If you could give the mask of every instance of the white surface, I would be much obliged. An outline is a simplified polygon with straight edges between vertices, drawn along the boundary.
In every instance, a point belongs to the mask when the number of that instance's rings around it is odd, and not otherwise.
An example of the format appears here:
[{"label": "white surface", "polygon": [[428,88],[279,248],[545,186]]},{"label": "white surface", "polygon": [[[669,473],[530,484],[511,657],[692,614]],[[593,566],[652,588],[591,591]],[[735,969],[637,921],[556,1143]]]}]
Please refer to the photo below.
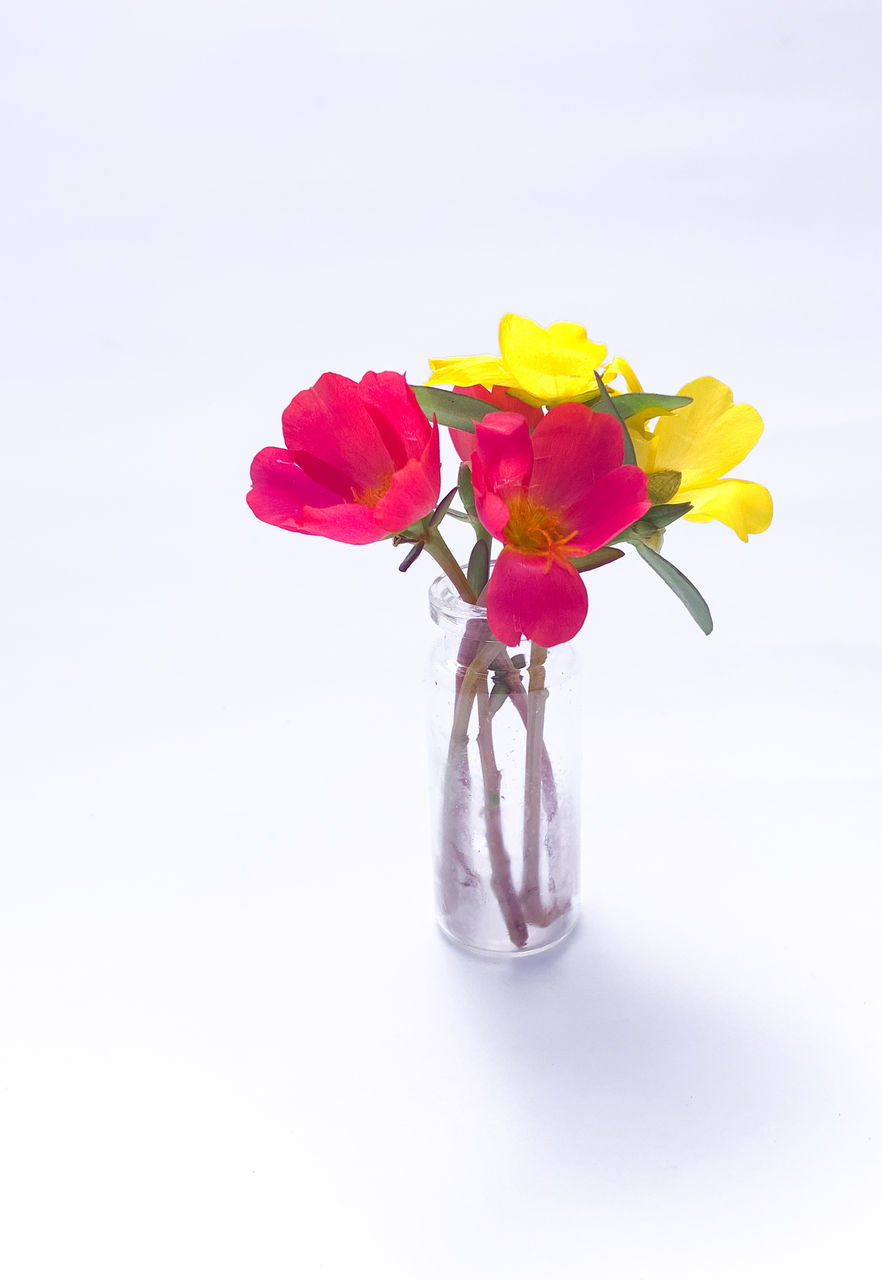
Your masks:
[{"label": "white surface", "polygon": [[[403,4],[307,9],[297,4],[31,4],[3,16],[4,447],[6,838],[0,873],[1,1257],[4,1277],[465,1277],[878,1277],[879,1233],[878,505],[878,16],[870,4],[639,5]],[[666,549],[707,594],[718,628],[706,641],[659,582],[631,561],[591,576],[592,616],[579,642],[588,678],[584,926],[563,953],[502,967],[465,958],[443,944],[432,924],[420,705],[429,564],[400,577],[389,547],[352,549],[291,536],[255,522],[242,502],[251,454],[280,438],[280,409],[325,369],[398,368],[424,378],[427,356],[491,351],[502,312],[583,322],[659,391],[711,372],[763,412],[767,434],[738,474],[769,484],[777,503],[773,528],[746,548],[722,526],[678,526]]]}]

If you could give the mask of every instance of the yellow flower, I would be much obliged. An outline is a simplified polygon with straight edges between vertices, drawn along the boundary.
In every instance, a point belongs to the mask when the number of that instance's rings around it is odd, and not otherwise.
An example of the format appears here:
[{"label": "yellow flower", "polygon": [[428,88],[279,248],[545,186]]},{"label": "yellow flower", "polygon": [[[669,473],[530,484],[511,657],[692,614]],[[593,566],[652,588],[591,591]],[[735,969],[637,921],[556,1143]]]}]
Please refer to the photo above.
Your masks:
[{"label": "yellow flower", "polygon": [[[501,355],[430,360],[431,374],[427,385],[505,387],[532,404],[549,405],[583,399],[597,390],[595,371],[605,364],[607,348],[588,339],[585,329],[579,325],[562,322],[545,329],[523,317],[507,313],[500,323],[499,338]],[[626,361],[618,357],[606,363],[602,376],[605,384],[622,375],[630,391],[640,391],[640,385]]]},{"label": "yellow flower", "polygon": [[693,509],[684,518],[704,522],[717,519],[731,527],[743,541],[767,528],[772,518],[772,499],[766,487],[736,478],[722,478],[749,453],[764,429],[758,412],[747,404],[734,405],[732,391],[720,381],[704,376],[683,387],[678,394],[691,397],[693,403],[660,418],[653,433],[643,425],[629,425],[638,466],[649,476],[649,496],[653,503],[691,502]]}]

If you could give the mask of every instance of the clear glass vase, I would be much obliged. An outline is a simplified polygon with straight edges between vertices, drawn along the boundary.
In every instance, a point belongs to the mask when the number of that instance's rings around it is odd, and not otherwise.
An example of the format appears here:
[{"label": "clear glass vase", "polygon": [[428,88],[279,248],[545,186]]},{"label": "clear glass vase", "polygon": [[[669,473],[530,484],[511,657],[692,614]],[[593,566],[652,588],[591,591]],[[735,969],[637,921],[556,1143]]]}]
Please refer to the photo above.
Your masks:
[{"label": "clear glass vase", "polygon": [[575,655],[570,643],[547,650],[525,641],[521,648],[508,648],[491,635],[484,608],[462,602],[445,576],[430,587],[430,613],[440,629],[429,672],[429,738],[436,893],[439,926],[448,937],[470,950],[491,955],[520,955],[540,952],[562,941],[575,927],[578,912],[579,852],[580,720]]}]

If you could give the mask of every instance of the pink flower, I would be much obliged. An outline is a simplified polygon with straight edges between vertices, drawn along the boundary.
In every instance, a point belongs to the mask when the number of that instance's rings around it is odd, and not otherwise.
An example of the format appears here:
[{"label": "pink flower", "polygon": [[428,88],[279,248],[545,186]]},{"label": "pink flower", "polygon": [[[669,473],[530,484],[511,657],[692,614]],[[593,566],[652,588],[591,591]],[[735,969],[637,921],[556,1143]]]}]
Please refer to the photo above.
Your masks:
[{"label": "pink flower", "polygon": [[366,373],[359,384],[335,373],[325,373],[313,387],[297,394],[281,417],[286,448],[266,447],[255,457],[251,471],[252,488],[246,499],[257,518],[285,529],[319,535],[350,544],[367,544],[401,531],[430,513],[437,504],[440,488],[440,445],[437,424],[429,425],[404,377],[395,372]]},{"label": "pink flower", "polygon": [[[506,388],[495,386],[490,391],[480,385],[466,387],[456,386],[452,389],[458,393],[482,400],[502,412],[519,413],[526,419],[531,433],[544,415],[542,408],[528,404],[509,392]],[[456,452],[463,461],[469,461],[476,444],[475,435],[466,431],[450,427],[449,433]]]},{"label": "pink flower", "polygon": [[546,648],[569,640],[577,633],[587,616],[588,600],[584,582],[571,561],[599,549],[649,510],[646,475],[636,466],[622,466],[624,451],[622,428],[617,420],[576,402],[551,407],[531,433],[525,417],[519,413],[491,413],[476,426],[476,446],[470,461],[478,514],[488,531],[504,544],[489,580],[486,603],[490,628],[507,645],[519,644],[522,634]]}]

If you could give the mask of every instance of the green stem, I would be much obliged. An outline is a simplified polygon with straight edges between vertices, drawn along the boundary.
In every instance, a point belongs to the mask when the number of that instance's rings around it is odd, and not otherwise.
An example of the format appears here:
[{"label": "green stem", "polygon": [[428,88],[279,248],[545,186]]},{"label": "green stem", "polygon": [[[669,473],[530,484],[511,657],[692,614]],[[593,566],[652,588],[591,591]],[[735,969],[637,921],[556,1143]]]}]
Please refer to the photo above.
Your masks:
[{"label": "green stem", "polygon": [[431,527],[425,541],[425,549],[435,560],[450,580],[463,600],[470,604],[477,604],[477,598],[470,586],[467,579],[455,557],[436,527]]}]

